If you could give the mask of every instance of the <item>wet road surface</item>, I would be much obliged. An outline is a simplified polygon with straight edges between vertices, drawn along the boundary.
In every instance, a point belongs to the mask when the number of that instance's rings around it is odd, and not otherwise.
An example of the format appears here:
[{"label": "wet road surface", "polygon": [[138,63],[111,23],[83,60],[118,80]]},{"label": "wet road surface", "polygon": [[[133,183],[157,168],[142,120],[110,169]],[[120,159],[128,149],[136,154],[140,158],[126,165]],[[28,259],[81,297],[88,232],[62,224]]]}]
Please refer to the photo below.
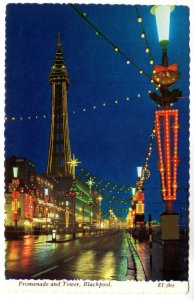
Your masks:
[{"label": "wet road surface", "polygon": [[[87,235],[84,237],[78,235],[76,239],[60,243],[48,243],[52,236],[42,236],[38,237],[28,236],[22,240],[6,241],[6,250],[5,265],[6,271],[5,273],[6,279],[79,279],[102,280],[119,280],[134,279],[134,272],[133,268],[127,275],[128,260],[132,261],[130,254],[126,231],[112,231],[104,234],[93,235],[91,236]],[[66,236],[58,236],[57,239],[68,240],[72,236]]]},{"label": "wet road surface", "polygon": [[[88,233],[84,236],[80,233],[76,235],[76,239],[72,240],[72,235],[57,235],[57,243],[51,242],[51,236],[26,236],[21,240],[5,241],[5,279],[55,279],[60,280],[64,279],[115,280],[119,281],[130,280],[145,281],[166,280],[162,271],[162,246],[159,240],[153,241],[152,256],[152,265],[150,265],[150,249],[148,240],[141,242],[135,241],[131,235],[124,230],[108,231],[103,234],[95,234],[89,235]],[[179,276],[179,280],[187,280],[187,272],[181,270]]]}]

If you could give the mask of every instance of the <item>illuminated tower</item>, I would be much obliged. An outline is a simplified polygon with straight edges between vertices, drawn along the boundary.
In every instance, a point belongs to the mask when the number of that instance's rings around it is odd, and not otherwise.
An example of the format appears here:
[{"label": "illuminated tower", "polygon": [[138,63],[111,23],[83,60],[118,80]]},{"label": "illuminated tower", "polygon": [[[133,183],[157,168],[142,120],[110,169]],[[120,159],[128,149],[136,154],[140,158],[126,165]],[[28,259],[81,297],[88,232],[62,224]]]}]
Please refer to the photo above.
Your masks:
[{"label": "illuminated tower", "polygon": [[46,175],[59,176],[68,176],[72,175],[71,167],[67,162],[71,160],[71,155],[69,135],[68,117],[67,104],[67,92],[69,85],[69,77],[65,66],[64,61],[60,39],[60,32],[58,38],[57,48],[55,58],[49,74],[49,81],[51,86],[52,94],[52,112],[51,119],[50,138],[48,160],[46,172]]}]

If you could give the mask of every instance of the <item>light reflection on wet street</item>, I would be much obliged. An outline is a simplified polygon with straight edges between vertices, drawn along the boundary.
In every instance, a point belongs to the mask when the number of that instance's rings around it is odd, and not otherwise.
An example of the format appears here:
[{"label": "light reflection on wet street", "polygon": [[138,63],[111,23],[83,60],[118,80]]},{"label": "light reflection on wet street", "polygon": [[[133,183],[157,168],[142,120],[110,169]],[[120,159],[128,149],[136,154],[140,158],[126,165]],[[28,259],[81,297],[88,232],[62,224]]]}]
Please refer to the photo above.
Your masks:
[{"label": "light reflection on wet street", "polygon": [[[5,259],[6,263],[6,279],[28,279],[32,278],[37,279],[79,279],[102,280],[126,280],[127,262],[127,257],[129,250],[125,231],[111,231],[104,234],[88,236],[87,234],[84,238],[80,233],[75,240],[70,240],[72,235],[65,235],[57,236],[57,240],[69,240],[69,241],[58,243],[50,243],[51,239],[51,236],[38,236],[40,237],[26,236],[23,240],[6,241],[6,255]],[[130,279],[134,279],[133,273]]]}]

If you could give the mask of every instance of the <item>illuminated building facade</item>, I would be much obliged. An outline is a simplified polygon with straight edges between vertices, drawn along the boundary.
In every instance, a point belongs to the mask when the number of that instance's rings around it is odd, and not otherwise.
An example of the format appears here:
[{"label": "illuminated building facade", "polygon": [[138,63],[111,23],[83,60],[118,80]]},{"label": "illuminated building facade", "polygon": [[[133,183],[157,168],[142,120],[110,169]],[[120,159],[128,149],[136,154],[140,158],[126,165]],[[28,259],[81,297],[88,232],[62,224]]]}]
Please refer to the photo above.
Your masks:
[{"label": "illuminated building facade", "polygon": [[[48,178],[47,176],[39,174],[35,171],[35,164],[29,160],[23,157],[17,157],[13,156],[5,160],[5,235],[8,237],[15,233],[16,230],[22,234],[43,234],[50,233],[53,228],[63,232],[72,229],[72,200],[69,191],[71,184],[71,180],[60,181],[56,178]],[[82,182],[79,178],[76,178],[76,182],[81,194],[76,196],[76,207],[75,212],[76,230],[82,230],[84,223],[89,223],[91,218],[93,228],[94,227],[98,227],[100,214],[98,197],[100,196],[95,190],[92,195],[93,202],[92,209],[86,205],[90,197],[88,186]],[[13,179],[13,168],[18,167],[18,177]],[[19,183],[13,189],[13,181],[17,181]],[[60,188],[63,181],[63,189]],[[84,216],[83,213],[83,206],[84,208]],[[17,221],[17,229],[16,226],[16,219]]]},{"label": "illuminated building facade", "polygon": [[[46,231],[55,226],[55,222],[60,218],[57,205],[53,195],[53,189],[54,185],[53,182],[48,180],[45,176],[38,174],[35,170],[35,164],[23,157],[17,157],[13,156],[5,160],[5,233],[9,235],[10,234],[17,230],[21,233],[29,233],[27,234],[36,233],[46,233]],[[17,178],[14,178],[13,169],[18,168]],[[14,183],[17,182],[17,185]]]}]

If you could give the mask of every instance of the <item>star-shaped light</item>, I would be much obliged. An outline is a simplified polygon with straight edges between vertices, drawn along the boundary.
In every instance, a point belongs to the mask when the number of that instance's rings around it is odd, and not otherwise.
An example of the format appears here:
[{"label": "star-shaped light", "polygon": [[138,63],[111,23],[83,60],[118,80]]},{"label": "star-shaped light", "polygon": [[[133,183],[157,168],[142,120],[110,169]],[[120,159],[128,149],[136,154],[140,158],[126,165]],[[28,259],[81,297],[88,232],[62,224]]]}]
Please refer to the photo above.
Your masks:
[{"label": "star-shaped light", "polygon": [[89,185],[90,191],[90,195],[91,193],[91,189],[93,184],[95,183],[91,177],[90,178],[88,181],[89,182],[85,182]]},{"label": "star-shaped light", "polygon": [[90,180],[89,178],[88,182],[85,182],[90,186],[92,186],[94,182],[92,178],[90,176]]},{"label": "star-shaped light", "polygon": [[82,162],[78,161],[78,159],[76,159],[74,154],[73,153],[73,158],[68,162],[67,163],[68,165],[69,163],[73,170],[73,177],[75,180],[75,169],[78,165],[78,164]]}]

